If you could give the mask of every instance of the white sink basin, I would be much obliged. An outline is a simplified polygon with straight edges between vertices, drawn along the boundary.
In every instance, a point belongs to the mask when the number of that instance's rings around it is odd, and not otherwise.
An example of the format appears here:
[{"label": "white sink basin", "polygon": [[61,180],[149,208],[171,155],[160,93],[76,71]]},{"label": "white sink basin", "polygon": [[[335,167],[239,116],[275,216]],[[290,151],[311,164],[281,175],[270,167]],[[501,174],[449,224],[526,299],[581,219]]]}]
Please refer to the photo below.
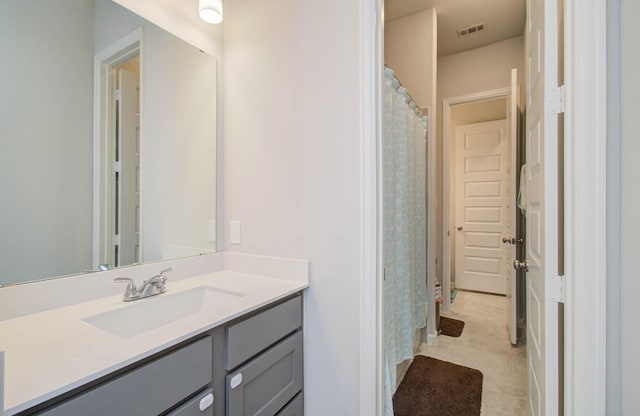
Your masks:
[{"label": "white sink basin", "polygon": [[217,304],[232,301],[246,295],[246,293],[239,292],[207,286],[201,286],[173,294],[167,293],[138,300],[121,308],[83,318],[84,321],[100,329],[122,338],[128,338],[139,334],[191,316],[202,311],[204,304]]}]

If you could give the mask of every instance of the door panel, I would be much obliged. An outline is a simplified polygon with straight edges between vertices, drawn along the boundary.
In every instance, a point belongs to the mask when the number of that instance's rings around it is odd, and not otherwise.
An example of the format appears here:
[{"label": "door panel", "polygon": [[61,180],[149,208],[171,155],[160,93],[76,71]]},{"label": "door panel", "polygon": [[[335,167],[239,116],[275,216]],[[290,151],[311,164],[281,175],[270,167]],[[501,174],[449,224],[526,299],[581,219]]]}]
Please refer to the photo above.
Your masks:
[{"label": "door panel", "polygon": [[140,209],[139,184],[139,83],[137,74],[127,70],[119,69],[119,88],[120,92],[118,126],[119,155],[120,167],[119,178],[117,182],[119,199],[119,203],[117,219],[120,244],[118,251],[118,265],[125,265],[139,262],[139,213]]},{"label": "door panel", "polygon": [[455,177],[456,213],[455,257],[456,261],[456,288],[502,294],[506,294],[506,279],[508,254],[500,239],[509,231],[510,215],[507,208],[510,183],[508,179],[510,162],[510,147],[506,134],[506,120],[495,121],[458,126],[455,131],[455,141],[456,173]]},{"label": "door panel", "polygon": [[527,280],[527,318],[528,340],[527,347],[528,369],[529,415],[558,415],[558,305],[551,300],[547,290],[547,283],[557,272],[558,251],[557,247],[558,225],[557,115],[550,112],[545,99],[551,96],[557,82],[557,49],[556,20],[557,8],[555,0],[527,0],[526,44],[527,114],[525,142],[526,152],[526,200],[527,214],[526,237],[526,255],[528,263]]},{"label": "door panel", "polygon": [[507,312],[508,316],[507,318],[510,341],[513,345],[517,343],[518,321],[518,302],[522,302],[519,295],[518,286],[520,272],[514,268],[510,267],[512,261],[516,259],[520,260],[518,255],[520,251],[520,245],[517,225],[519,218],[516,199],[518,194],[517,190],[520,173],[520,167],[518,153],[520,136],[519,131],[519,119],[520,115],[519,102],[519,88],[517,78],[517,69],[513,68],[511,72],[511,78],[510,93],[507,100],[507,115],[508,131],[511,148],[511,168],[509,204],[508,209],[511,215],[510,228],[505,236],[510,244],[509,248],[510,255],[507,259],[506,268],[511,272],[507,272],[507,295],[509,306]]}]

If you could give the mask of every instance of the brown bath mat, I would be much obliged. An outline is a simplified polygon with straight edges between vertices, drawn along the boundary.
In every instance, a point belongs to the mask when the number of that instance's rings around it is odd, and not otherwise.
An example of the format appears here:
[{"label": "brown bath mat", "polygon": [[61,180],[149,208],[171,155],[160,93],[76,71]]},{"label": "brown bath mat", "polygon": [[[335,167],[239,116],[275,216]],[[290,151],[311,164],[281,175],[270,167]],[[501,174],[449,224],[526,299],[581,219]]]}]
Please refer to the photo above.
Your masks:
[{"label": "brown bath mat", "polygon": [[414,359],[393,398],[394,416],[479,416],[481,411],[482,384],[483,374],[478,370],[435,359],[435,358],[417,355]]},{"label": "brown bath mat", "polygon": [[460,337],[466,322],[463,321],[445,317],[440,317],[440,330],[442,335],[453,337]]}]

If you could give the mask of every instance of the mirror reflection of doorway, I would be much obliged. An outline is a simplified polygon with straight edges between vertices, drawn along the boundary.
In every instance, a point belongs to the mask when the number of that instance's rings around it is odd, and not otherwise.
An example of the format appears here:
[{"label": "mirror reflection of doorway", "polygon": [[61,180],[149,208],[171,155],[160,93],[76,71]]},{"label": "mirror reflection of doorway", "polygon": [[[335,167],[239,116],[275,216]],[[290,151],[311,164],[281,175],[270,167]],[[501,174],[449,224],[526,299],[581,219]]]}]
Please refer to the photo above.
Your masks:
[{"label": "mirror reflection of doorway", "polygon": [[139,177],[140,155],[140,124],[139,120],[140,108],[139,55],[112,69],[113,80],[112,107],[114,117],[109,117],[113,125],[111,138],[113,151],[110,156],[112,168],[109,200],[111,209],[109,215],[113,225],[113,246],[108,264],[116,267],[140,262],[140,194]]},{"label": "mirror reflection of doorway", "polygon": [[114,43],[95,55],[94,90],[94,268],[110,268],[133,264],[141,261],[141,236],[140,193],[141,115],[143,113],[141,99],[141,48],[142,30],[138,29]]}]

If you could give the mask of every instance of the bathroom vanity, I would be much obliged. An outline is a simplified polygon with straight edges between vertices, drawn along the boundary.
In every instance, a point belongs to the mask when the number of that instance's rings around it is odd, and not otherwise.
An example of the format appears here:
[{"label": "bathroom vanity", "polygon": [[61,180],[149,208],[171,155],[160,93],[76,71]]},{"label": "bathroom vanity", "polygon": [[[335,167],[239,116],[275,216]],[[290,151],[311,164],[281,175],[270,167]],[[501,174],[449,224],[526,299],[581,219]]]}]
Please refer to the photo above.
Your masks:
[{"label": "bathroom vanity", "polygon": [[[176,416],[197,415],[276,415],[302,391],[302,334],[301,295],[295,296],[265,307],[247,317],[243,316],[227,324],[204,333],[131,366],[100,381],[80,388],[57,404],[44,404],[43,409],[34,413],[49,416],[93,415],[106,414],[156,415],[163,414]],[[291,414],[302,415],[301,399],[291,404],[298,407]]]},{"label": "bathroom vanity", "polygon": [[[220,253],[213,256],[228,257],[225,266],[246,270],[238,271],[227,268],[174,281],[169,280],[166,293],[133,302],[122,302],[122,295],[109,296],[0,322],[0,349],[5,351],[5,392],[4,415],[126,415],[303,415],[303,358],[302,291],[307,287],[306,262],[300,262],[294,266],[303,273],[291,273],[271,258],[254,258],[243,266],[236,254]],[[271,273],[254,274],[264,261]]]}]

